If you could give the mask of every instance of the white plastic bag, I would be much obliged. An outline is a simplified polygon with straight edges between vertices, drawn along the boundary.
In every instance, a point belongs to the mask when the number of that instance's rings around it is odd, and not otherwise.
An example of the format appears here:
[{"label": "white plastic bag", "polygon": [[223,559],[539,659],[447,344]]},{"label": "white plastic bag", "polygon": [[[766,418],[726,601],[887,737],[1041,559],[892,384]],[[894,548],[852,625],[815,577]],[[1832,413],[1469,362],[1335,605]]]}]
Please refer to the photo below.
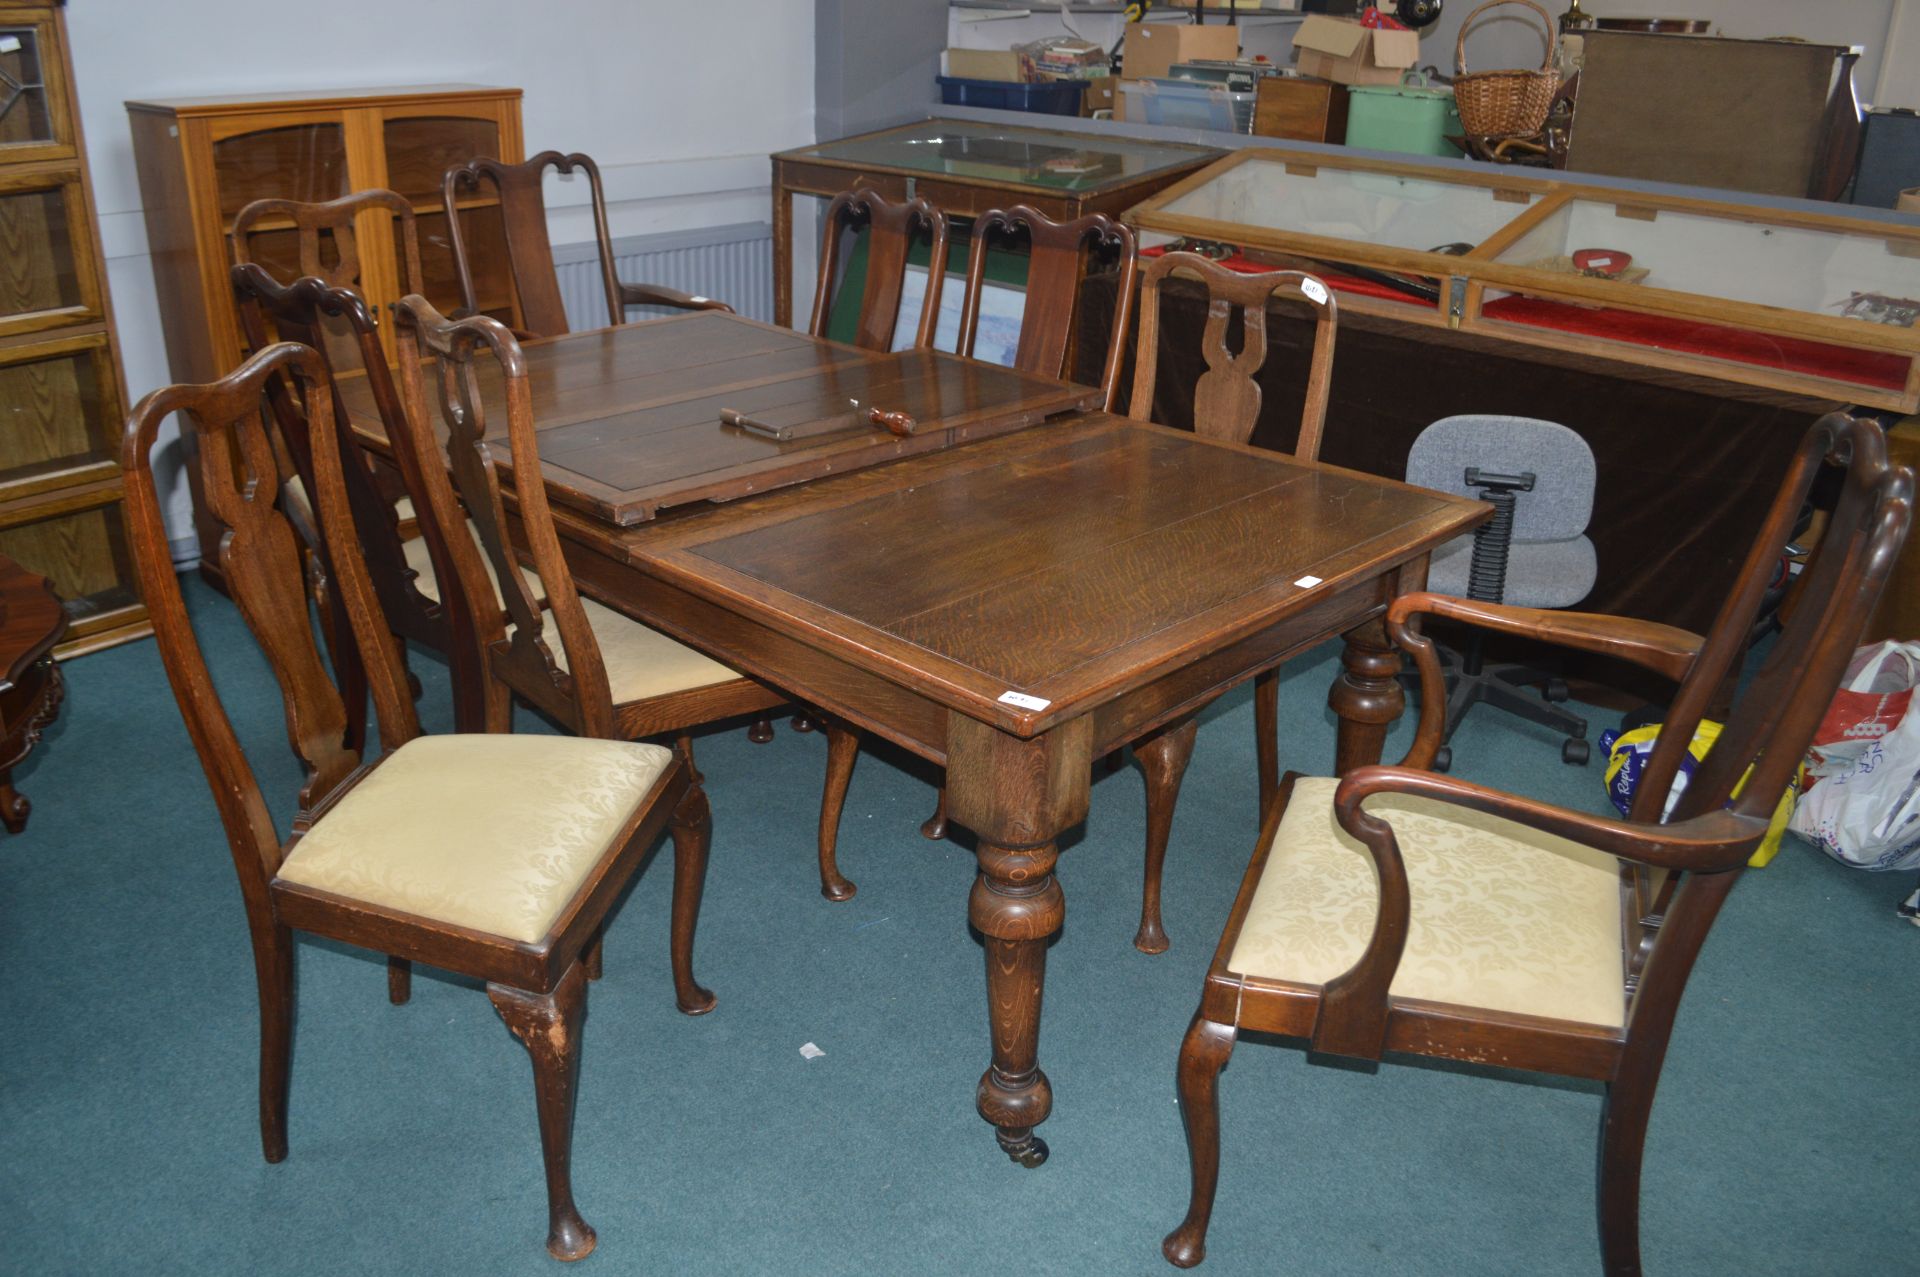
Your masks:
[{"label": "white plastic bag", "polygon": [[1871,870],[1920,869],[1920,708],[1913,706],[1911,693],[1920,678],[1920,643],[1884,643],[1861,648],[1849,666],[1847,678],[1817,735],[1809,758],[1811,782],[1793,813],[1791,828],[1843,863]]}]

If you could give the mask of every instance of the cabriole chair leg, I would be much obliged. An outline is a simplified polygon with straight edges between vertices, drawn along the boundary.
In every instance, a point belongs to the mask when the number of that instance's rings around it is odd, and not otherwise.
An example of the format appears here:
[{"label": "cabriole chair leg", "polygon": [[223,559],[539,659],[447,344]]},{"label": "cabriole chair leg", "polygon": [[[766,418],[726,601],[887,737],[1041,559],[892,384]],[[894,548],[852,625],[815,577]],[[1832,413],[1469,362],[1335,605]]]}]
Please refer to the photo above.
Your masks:
[{"label": "cabriole chair leg", "polygon": [[1178,1094],[1189,1143],[1191,1176],[1191,1196],[1186,1218],[1163,1240],[1162,1253],[1176,1267],[1189,1268],[1199,1264],[1205,1257],[1205,1239],[1215,1198],[1219,1161],[1219,1116],[1217,1080],[1234,1047],[1237,1031],[1231,1026],[1208,1021],[1196,1013],[1181,1048],[1178,1071]]},{"label": "cabriole chair leg", "polygon": [[389,955],[387,959],[388,990],[389,1000],[391,1005],[403,1005],[410,1001],[412,969],[411,961],[405,958]]},{"label": "cabriole chair leg", "polygon": [[577,1211],[571,1187],[570,1158],[579,1063],[579,1034],[585,1011],[585,974],[580,964],[572,965],[550,994],[535,994],[490,982],[486,990],[498,1013],[527,1050],[532,1062],[549,1203],[548,1253],[566,1262],[583,1258],[595,1248],[596,1234]]},{"label": "cabriole chair leg", "polygon": [[711,814],[704,792],[697,784],[691,784],[675,809],[670,830],[675,849],[670,928],[671,965],[678,1009],[687,1015],[700,1015],[711,1011],[717,1003],[713,993],[699,985],[692,971],[692,954],[711,836]]},{"label": "cabriole chair leg", "polygon": [[1198,721],[1191,718],[1164,729],[1149,740],[1135,745],[1134,751],[1146,778],[1147,810],[1147,829],[1141,919],[1133,945],[1142,953],[1157,954],[1169,948],[1161,917],[1161,884],[1166,850],[1181,783],[1194,747]]},{"label": "cabriole chair leg", "polygon": [[818,829],[818,852],[821,893],[828,900],[839,902],[851,899],[856,893],[856,886],[840,874],[837,865],[837,835],[851,776],[858,753],[859,736],[856,732],[830,719],[825,719],[824,725],[828,746],[828,761]]}]

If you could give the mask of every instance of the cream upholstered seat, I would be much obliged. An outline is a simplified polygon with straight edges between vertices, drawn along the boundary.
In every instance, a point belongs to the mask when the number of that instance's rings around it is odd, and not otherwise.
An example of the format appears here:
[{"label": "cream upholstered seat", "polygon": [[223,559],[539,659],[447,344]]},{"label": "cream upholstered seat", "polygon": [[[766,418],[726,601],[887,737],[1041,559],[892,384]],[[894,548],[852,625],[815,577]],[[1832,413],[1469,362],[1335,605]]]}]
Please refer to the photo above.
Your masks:
[{"label": "cream upholstered seat", "polygon": [[[1506,820],[1431,800],[1390,794],[1370,799],[1364,808],[1392,826],[1406,866],[1411,904],[1409,935],[1390,995],[1614,1027],[1625,1024],[1619,867],[1614,857]],[[1241,975],[1321,986],[1357,963],[1374,927],[1378,896],[1375,864],[1363,846],[1338,826],[1333,810],[1335,779],[1299,778],[1294,788],[1228,966]]]},{"label": "cream upholstered seat", "polygon": [[[599,646],[608,677],[611,699],[618,704],[731,681],[741,677],[737,672],[655,630],[583,596],[581,601],[587,620]],[[437,601],[439,594],[425,538],[416,538],[405,543],[408,565],[417,572],[416,586],[424,595]],[[549,630],[549,647],[559,668],[567,670],[567,655],[555,632]],[[544,587],[535,573],[523,567],[522,574],[536,599],[544,597]],[[481,555],[490,579],[497,581],[489,557]]]},{"label": "cream upholstered seat", "polygon": [[657,745],[561,736],[463,734],[416,737],[389,754],[293,845],[276,875],[281,880],[522,942],[540,941],[672,761],[672,751]]}]

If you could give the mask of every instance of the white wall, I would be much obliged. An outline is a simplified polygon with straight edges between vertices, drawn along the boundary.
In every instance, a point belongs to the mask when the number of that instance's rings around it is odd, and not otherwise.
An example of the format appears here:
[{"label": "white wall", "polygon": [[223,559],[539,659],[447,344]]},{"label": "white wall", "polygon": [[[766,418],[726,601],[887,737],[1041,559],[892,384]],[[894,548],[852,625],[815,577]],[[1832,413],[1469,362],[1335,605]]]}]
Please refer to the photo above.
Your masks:
[{"label": "white wall", "polygon": [[[169,380],[124,100],[459,81],[522,87],[525,140],[529,153],[549,148],[592,154],[604,173],[614,236],[770,219],[768,153],[813,141],[813,5],[799,0],[558,0],[329,0],[325,4],[272,0],[237,5],[231,0],[70,0],[68,17],[79,96],[129,391],[136,397]],[[591,239],[591,220],[580,185],[550,178],[549,197],[556,244]],[[173,492],[168,521],[176,538],[188,532],[184,490]]]}]

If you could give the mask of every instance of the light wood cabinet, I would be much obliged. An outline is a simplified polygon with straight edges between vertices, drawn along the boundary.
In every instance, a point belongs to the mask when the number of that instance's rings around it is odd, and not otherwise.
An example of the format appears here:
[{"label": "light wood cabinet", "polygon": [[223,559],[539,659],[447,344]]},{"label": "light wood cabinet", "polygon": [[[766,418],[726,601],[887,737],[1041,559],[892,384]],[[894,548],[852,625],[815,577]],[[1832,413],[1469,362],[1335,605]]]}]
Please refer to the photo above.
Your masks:
[{"label": "light wood cabinet", "polygon": [[[409,199],[417,214],[426,296],[446,313],[462,305],[441,196],[441,176],[447,168],[481,155],[518,163],[523,157],[519,89],[454,84],[127,102],[166,343],[174,381],[207,382],[229,373],[243,358],[245,346],[230,287],[235,214],[255,199],[271,197],[316,202],[371,188],[393,189]],[[510,321],[513,303],[502,221],[495,198],[463,199],[458,213],[475,268],[481,310]],[[362,260],[361,288],[377,317],[400,295],[400,273],[388,227],[392,215],[369,210],[355,227]],[[298,275],[294,232],[263,221],[253,233],[252,257],[281,279]],[[196,467],[188,469],[203,546],[211,531],[202,521]],[[202,572],[219,585],[217,570],[203,561]]]},{"label": "light wood cabinet", "polygon": [[125,396],[73,87],[63,13],[57,4],[0,1],[0,553],[51,579],[68,612],[71,625],[55,655],[69,656],[150,633],[145,610],[135,590],[124,528],[118,442],[125,413]]},{"label": "light wood cabinet", "polygon": [[[389,188],[408,198],[417,212],[427,296],[445,311],[461,304],[440,192],[440,176],[449,167],[486,154],[514,163],[523,159],[519,89],[466,84],[127,102],[171,370],[176,380],[202,382],[227,374],[245,351],[229,283],[233,217],[250,202],[270,197],[319,202],[364,189]],[[462,230],[470,237],[483,309],[507,316],[512,301],[497,201],[478,198],[461,202]],[[389,235],[369,222],[387,215],[369,211],[358,229],[363,261],[363,290],[376,310],[397,297],[399,274]],[[253,256],[277,276],[292,273],[294,232],[284,231],[284,261],[277,259],[276,231],[267,227],[255,237]]]}]

